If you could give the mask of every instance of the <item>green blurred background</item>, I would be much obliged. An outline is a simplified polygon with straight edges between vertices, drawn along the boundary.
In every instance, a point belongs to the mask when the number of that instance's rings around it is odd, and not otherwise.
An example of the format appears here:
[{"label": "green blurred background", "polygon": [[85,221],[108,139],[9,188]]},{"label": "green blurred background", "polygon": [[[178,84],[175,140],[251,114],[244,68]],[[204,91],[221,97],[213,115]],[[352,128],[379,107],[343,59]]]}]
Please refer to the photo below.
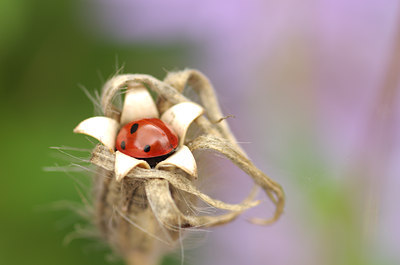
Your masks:
[{"label": "green blurred background", "polygon": [[[264,264],[266,256],[271,264],[349,264],[396,264],[399,259],[396,242],[400,239],[398,226],[399,214],[394,183],[398,182],[398,167],[386,167],[386,160],[395,161],[386,149],[380,150],[382,142],[372,141],[363,121],[368,120],[383,78],[392,46],[394,7],[397,1],[387,1],[384,7],[377,1],[319,1],[306,1],[309,6],[294,0],[242,1],[231,10],[230,0],[219,6],[212,1],[204,1],[203,13],[190,12],[195,8],[186,3],[180,11],[181,1],[176,1],[169,11],[165,9],[166,21],[154,19],[159,13],[164,14],[164,6],[154,13],[150,3],[144,16],[155,14],[151,21],[137,13],[138,21],[147,21],[147,31],[163,32],[175,27],[191,35],[187,38],[167,38],[167,42],[134,40],[126,41],[116,40],[131,24],[114,35],[90,24],[104,18],[91,19],[97,11],[89,8],[108,1],[54,1],[48,0],[30,1],[0,0],[0,106],[3,125],[0,134],[4,148],[1,155],[0,230],[0,265],[45,264],[108,264],[109,250],[88,239],[75,240],[67,245],[63,243],[80,219],[70,210],[53,207],[61,202],[80,202],[78,181],[90,186],[90,180],[77,173],[47,172],[43,168],[68,165],[76,161],[49,147],[62,146],[88,148],[92,146],[86,138],[72,134],[72,130],[80,121],[94,114],[94,107],[80,86],[84,86],[89,91],[99,90],[105,81],[123,65],[125,73],[147,73],[163,79],[167,70],[178,70],[186,67],[199,58],[199,46],[206,43],[207,55],[202,63],[213,82],[221,84],[221,80],[235,80],[217,87],[223,107],[238,117],[229,121],[239,140],[255,142],[243,145],[260,168],[267,171],[284,186],[288,198],[285,215],[272,227],[256,227],[240,221],[214,230],[206,247],[199,251],[198,260],[206,256],[216,264],[244,264],[251,259],[257,265]],[[221,181],[228,192],[241,185],[240,181],[228,184]],[[389,129],[376,137],[386,139],[396,125],[395,120]],[[255,212],[263,216],[272,212],[271,206]],[[164,264],[179,264],[176,258],[168,258]],[[119,12],[130,1],[120,0]],[[140,1],[131,1],[134,11]],[[192,264],[207,264],[207,261],[197,261]],[[180,26],[187,20],[187,28]],[[369,150],[373,155],[366,157]]]},{"label": "green blurred background", "polygon": [[104,258],[108,250],[99,251],[90,245],[94,242],[83,240],[74,241],[67,246],[62,245],[66,235],[72,231],[75,218],[71,211],[54,210],[52,206],[57,201],[80,201],[73,178],[62,172],[45,172],[42,168],[57,165],[68,165],[69,161],[62,161],[57,151],[48,147],[56,146],[90,147],[90,143],[83,137],[77,137],[71,132],[77,123],[93,114],[93,105],[85,95],[79,84],[83,85],[91,92],[101,87],[105,78],[111,76],[122,63],[118,63],[118,58],[123,58],[125,72],[141,72],[151,74],[161,78],[166,74],[164,69],[183,68],[186,47],[177,45],[165,46],[134,45],[119,46],[107,43],[93,37],[81,27],[75,12],[79,2],[69,1],[23,1],[1,0],[0,5],[0,79],[2,129],[0,133],[1,141],[4,145],[1,161],[3,172],[1,176],[0,209],[0,265],[35,264],[107,264]]}]

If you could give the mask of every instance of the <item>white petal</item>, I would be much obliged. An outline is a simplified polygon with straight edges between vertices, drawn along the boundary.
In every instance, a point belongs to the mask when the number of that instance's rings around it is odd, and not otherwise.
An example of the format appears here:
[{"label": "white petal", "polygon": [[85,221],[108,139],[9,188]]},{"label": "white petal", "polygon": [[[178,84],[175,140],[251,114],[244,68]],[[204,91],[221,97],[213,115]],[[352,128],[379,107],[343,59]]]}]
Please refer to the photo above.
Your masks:
[{"label": "white petal", "polygon": [[95,138],[100,141],[100,142],[111,150],[114,150],[115,146],[115,142],[117,134],[119,128],[119,124],[116,120],[106,117],[99,116],[95,117],[89,118],[83,121],[74,129],[74,133],[79,133],[88,135]]},{"label": "white petal", "polygon": [[149,92],[146,88],[139,84],[135,84],[134,86],[129,86],[125,96],[124,104],[121,116],[121,122],[120,120],[122,126],[132,121],[138,120],[146,118],[158,118],[159,114],[156,106],[154,101]]},{"label": "white petal", "polygon": [[187,131],[191,123],[198,117],[203,114],[204,110],[201,106],[195,103],[191,102],[185,102],[174,105],[170,108],[166,111],[165,111],[160,119],[169,125],[171,125],[174,130],[178,135],[180,140],[180,144],[183,144],[185,137]]},{"label": "white petal", "polygon": [[121,152],[117,151],[116,150],[115,161],[115,173],[117,182],[119,182],[134,168],[138,166],[143,168],[150,169],[149,165],[146,161],[137,159],[129,156]]},{"label": "white petal", "polygon": [[183,170],[183,171],[196,178],[197,178],[197,167],[196,162],[193,156],[193,155],[187,146],[184,145],[180,147],[178,151],[166,159],[161,162],[157,164],[156,168],[159,169],[166,169],[170,167],[176,167]]}]

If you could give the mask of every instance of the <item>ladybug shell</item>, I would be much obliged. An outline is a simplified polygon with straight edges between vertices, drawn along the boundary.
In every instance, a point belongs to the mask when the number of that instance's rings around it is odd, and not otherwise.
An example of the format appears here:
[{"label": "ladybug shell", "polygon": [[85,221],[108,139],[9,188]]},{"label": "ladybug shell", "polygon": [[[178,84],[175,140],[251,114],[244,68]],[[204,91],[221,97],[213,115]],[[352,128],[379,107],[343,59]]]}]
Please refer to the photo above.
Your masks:
[{"label": "ladybug shell", "polygon": [[139,158],[150,158],[167,155],[175,150],[178,145],[178,138],[175,132],[161,120],[156,118],[152,118],[148,119],[143,119],[131,122],[122,127],[119,132],[116,141],[116,149],[121,152],[132,157]]}]

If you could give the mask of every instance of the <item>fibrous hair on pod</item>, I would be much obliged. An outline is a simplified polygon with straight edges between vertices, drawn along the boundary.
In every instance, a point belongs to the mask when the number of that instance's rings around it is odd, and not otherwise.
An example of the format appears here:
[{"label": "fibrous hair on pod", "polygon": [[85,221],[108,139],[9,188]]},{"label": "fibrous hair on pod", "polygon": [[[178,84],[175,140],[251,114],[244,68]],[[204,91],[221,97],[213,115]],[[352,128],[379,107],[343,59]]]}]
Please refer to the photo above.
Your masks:
[{"label": "fibrous hair on pod", "polygon": [[[212,198],[198,189],[196,178],[205,178],[209,176],[197,176],[196,167],[192,165],[193,171],[188,170],[184,165],[167,163],[166,167],[145,168],[137,166],[121,174],[117,165],[116,151],[105,144],[98,144],[91,152],[90,159],[80,158],[74,166],[93,175],[92,200],[89,202],[91,209],[89,218],[96,228],[101,238],[105,242],[130,265],[157,265],[164,253],[180,249],[183,264],[184,247],[183,238],[189,232],[205,231],[209,227],[228,224],[248,209],[256,206],[261,202],[254,199],[260,187],[275,206],[275,211],[271,219],[250,219],[254,224],[265,225],[276,222],[283,212],[284,202],[284,194],[281,186],[256,167],[237,142],[226,120],[233,115],[225,115],[221,112],[215,92],[209,80],[201,72],[187,68],[182,71],[169,72],[163,81],[145,74],[116,74],[106,82],[100,94],[91,95],[84,90],[96,107],[100,107],[103,116],[112,124],[120,124],[126,106],[127,95],[122,106],[123,97],[136,89],[151,92],[151,96],[146,96],[148,101],[155,97],[155,108],[162,118],[165,113],[172,112],[175,106],[188,106],[201,111],[191,120],[192,124],[185,127],[178,120],[180,113],[173,113],[178,121],[173,121],[185,131],[178,150],[184,150],[193,158],[192,152],[196,153],[208,150],[228,160],[254,180],[254,187],[240,203],[230,204]],[[184,95],[195,95],[196,104]],[[89,134],[77,126],[76,132]],[[134,104],[143,104],[142,108],[146,108],[146,104],[141,101]],[[69,149],[58,148],[62,153]]]}]

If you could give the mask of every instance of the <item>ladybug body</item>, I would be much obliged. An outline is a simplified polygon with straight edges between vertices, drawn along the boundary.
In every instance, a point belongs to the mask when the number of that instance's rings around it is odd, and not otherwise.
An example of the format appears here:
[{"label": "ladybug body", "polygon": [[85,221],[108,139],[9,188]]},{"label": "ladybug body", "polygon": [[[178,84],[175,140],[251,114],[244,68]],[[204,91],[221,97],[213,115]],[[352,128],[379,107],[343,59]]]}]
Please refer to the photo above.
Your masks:
[{"label": "ladybug body", "polygon": [[143,119],[131,122],[122,127],[119,132],[116,141],[116,149],[121,152],[132,157],[153,161],[155,158],[164,157],[174,152],[178,145],[178,138],[175,132],[161,120],[156,118],[152,118],[148,119]]}]

